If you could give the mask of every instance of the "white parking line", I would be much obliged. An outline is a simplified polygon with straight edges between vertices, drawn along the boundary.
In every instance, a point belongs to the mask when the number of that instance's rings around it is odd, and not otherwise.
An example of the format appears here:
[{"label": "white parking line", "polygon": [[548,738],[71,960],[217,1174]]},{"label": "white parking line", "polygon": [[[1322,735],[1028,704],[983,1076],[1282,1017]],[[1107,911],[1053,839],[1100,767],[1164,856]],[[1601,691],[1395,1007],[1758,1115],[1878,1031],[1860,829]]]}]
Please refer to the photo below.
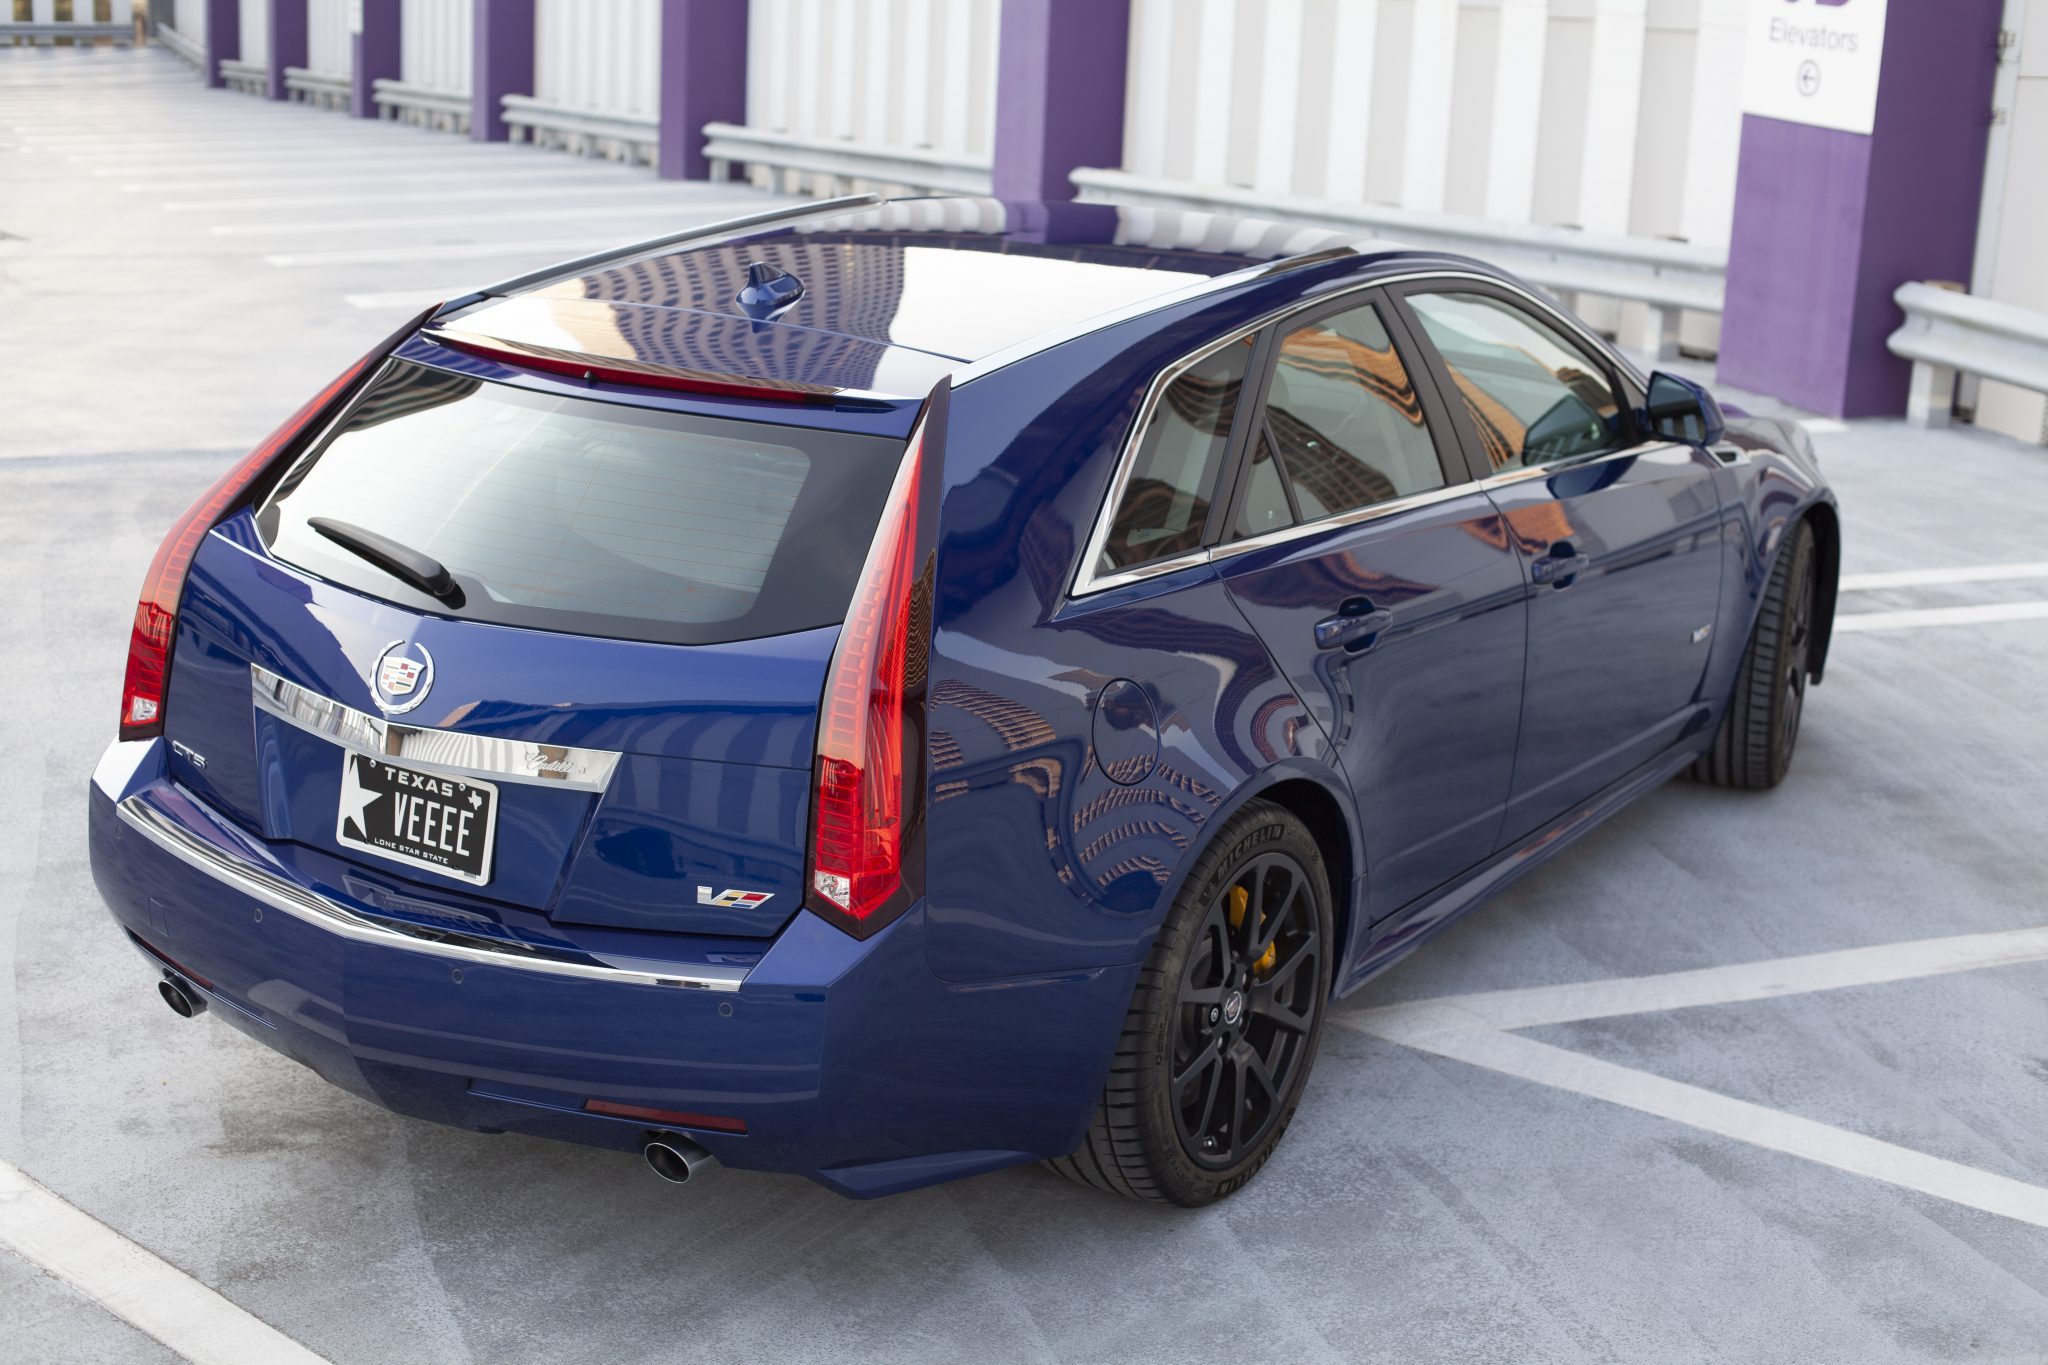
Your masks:
[{"label": "white parking line", "polygon": [[348,144],[331,144],[294,155],[259,158],[223,157],[194,159],[188,162],[153,159],[85,169],[96,179],[203,176],[210,178],[246,178],[306,170],[310,152],[320,170],[334,174],[369,174],[400,161],[411,167],[434,166],[463,170],[496,167],[515,173],[534,164],[532,154],[507,156],[482,150],[468,152],[466,143],[432,151],[412,149],[400,151]]},{"label": "white parking line", "polygon": [[617,235],[502,243],[478,243],[439,245],[416,245],[266,255],[263,259],[272,266],[286,268],[423,261],[459,260],[506,256],[578,254],[621,244]]},{"label": "white parking line", "polygon": [[[429,190],[397,194],[371,193],[361,190],[327,194],[248,197],[231,199],[167,201],[158,206],[169,212],[212,211],[266,211],[293,208],[414,203],[439,204],[462,201],[504,200],[516,203],[532,202],[535,189],[547,192],[587,185],[581,176],[566,182],[555,181],[544,171],[507,179],[504,185],[484,189],[445,191]],[[579,203],[596,196],[628,195],[645,198],[675,192],[673,184],[649,180],[578,189]]]},{"label": "white parking line", "polygon": [[[136,193],[170,193],[224,189],[308,186],[342,183],[361,183],[368,189],[398,183],[432,184],[447,181],[496,179],[518,182],[534,167],[517,165],[410,172],[382,172],[370,167],[331,173],[321,170],[316,157],[302,165],[298,173],[279,173],[267,176],[125,182],[122,189]],[[564,155],[561,168],[550,167],[550,178],[584,184],[634,182],[633,172],[614,164],[589,165],[587,169],[572,171],[576,161]]]},{"label": "white parking line", "polygon": [[1388,1034],[1379,1035],[1420,1050],[1641,1112],[1714,1134],[2039,1227],[2048,1228],[2048,1189],[1908,1149],[1897,1145],[1491,1028],[1430,1033],[1414,1039]]},{"label": "white parking line", "polygon": [[1842,591],[1859,591],[2015,580],[2048,577],[2048,562],[2021,562],[2012,563],[1928,569],[1875,572],[1843,575],[1838,583]]},{"label": "white parking line", "polygon": [[0,1160],[0,1241],[25,1259],[77,1288],[95,1303],[197,1365],[325,1365],[324,1359],[159,1257],[71,1205],[6,1162]]},{"label": "white parking line", "polygon": [[1983,624],[2010,621],[2048,619],[2048,601],[2038,601],[1846,614],[1836,617],[1833,629],[1836,634],[1876,632],[1933,627]]},{"label": "white parking line", "polygon": [[1371,1030],[1398,1029],[1404,1037],[1421,1036],[1433,1028],[1513,1030],[1658,1011],[1747,1002],[1783,996],[1877,984],[2048,959],[2048,925],[2003,931],[1919,940],[1641,977],[1617,978],[1429,999],[1375,1008],[1347,1016],[1347,1021]]},{"label": "white parking line", "polygon": [[474,285],[463,285],[440,290],[347,294],[342,297],[348,305],[360,309],[405,309],[414,311],[470,293]]},{"label": "white parking line", "polygon": [[1340,1023],[1408,1047],[1642,1112],[1712,1133],[2041,1227],[2048,1227],[2048,1189],[1520,1036],[1509,1030],[1878,984],[2048,959],[2048,925],[1906,942],[1675,973],[1433,998],[1332,1016]]},{"label": "white parking line", "polygon": [[209,234],[220,236],[290,235],[502,223],[509,219],[517,224],[548,221],[579,221],[587,223],[626,217],[664,216],[686,222],[702,215],[737,215],[746,210],[767,207],[769,203],[758,197],[723,201],[669,200],[596,207],[580,203],[576,207],[538,211],[522,208],[509,215],[487,208],[460,213],[354,219],[318,219],[272,222],[234,222],[210,226]]}]

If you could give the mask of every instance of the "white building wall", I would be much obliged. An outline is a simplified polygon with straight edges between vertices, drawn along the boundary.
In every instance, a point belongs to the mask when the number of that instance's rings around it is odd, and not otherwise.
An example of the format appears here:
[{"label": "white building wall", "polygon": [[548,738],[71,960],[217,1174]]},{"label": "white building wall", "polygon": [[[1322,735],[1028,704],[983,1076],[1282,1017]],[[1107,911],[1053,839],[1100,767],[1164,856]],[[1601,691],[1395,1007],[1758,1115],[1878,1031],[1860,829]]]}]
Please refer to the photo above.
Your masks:
[{"label": "white building wall", "polygon": [[239,60],[258,66],[268,66],[270,58],[269,31],[269,9],[267,0],[238,0],[240,34],[239,39]]},{"label": "white building wall", "polygon": [[1142,174],[1525,223],[1549,223],[1726,245],[1732,219],[1735,151],[1739,141],[1743,0],[1134,0],[1123,169]]},{"label": "white building wall", "polygon": [[659,96],[660,0],[539,0],[536,7],[535,98],[571,109],[648,120],[657,117]]},{"label": "white building wall", "polygon": [[172,19],[172,27],[181,36],[203,46],[207,37],[206,8],[205,0],[174,0]]},{"label": "white building wall", "polygon": [[[2042,227],[2048,220],[2048,89],[2048,0],[2016,0],[2007,7],[2007,29],[2016,33],[2018,51],[2007,54],[2014,65],[2000,89],[2010,88],[2002,136],[1994,140],[1994,161],[1987,167],[1986,224],[1980,240],[1975,291],[1999,301],[2048,313],[2048,253],[2041,250]],[[1985,381],[1977,393],[1976,424],[2032,442],[2048,445],[2048,402],[2039,394]]]},{"label": "white building wall", "polygon": [[988,157],[993,147],[996,46],[1000,0],[750,0],[747,125],[802,136],[849,140],[875,147],[922,148]]},{"label": "white building wall", "polygon": [[472,90],[473,46],[473,0],[403,0],[401,15],[401,81],[423,89],[464,95]]},{"label": "white building wall", "polygon": [[[1733,217],[1745,0],[1133,0],[1123,169],[1139,175],[1522,224],[1544,224],[1726,247]],[[1634,315],[1611,304],[1580,300],[1598,324],[1633,329]],[[1715,318],[1691,317],[1684,326],[1687,341],[1710,350],[1719,337]]]},{"label": "white building wall", "polygon": [[308,47],[307,70],[320,74],[346,76],[351,73],[353,65],[353,49],[348,0],[308,0]]}]

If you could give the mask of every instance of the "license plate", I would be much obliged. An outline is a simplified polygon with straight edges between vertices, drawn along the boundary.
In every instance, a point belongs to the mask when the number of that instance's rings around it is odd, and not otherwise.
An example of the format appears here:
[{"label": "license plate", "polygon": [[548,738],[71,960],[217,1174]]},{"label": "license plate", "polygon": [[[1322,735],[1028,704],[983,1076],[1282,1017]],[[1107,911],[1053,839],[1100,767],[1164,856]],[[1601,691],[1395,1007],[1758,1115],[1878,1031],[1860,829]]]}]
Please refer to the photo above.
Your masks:
[{"label": "license plate", "polygon": [[348,750],[344,755],[336,838],[342,846],[481,886],[490,879],[498,790],[493,783],[430,772]]}]

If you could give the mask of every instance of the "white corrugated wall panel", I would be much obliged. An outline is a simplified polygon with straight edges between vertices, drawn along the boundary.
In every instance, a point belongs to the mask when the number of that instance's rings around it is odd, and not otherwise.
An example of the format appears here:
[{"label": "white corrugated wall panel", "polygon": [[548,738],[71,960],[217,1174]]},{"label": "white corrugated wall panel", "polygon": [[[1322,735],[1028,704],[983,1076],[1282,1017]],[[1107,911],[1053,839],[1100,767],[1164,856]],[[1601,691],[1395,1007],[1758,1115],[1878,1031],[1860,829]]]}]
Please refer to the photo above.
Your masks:
[{"label": "white corrugated wall panel", "polygon": [[351,73],[353,65],[353,49],[348,0],[308,0],[308,48],[307,69],[319,74],[345,76]]},{"label": "white corrugated wall panel", "polygon": [[207,0],[175,0],[173,7],[172,27],[181,36],[201,45],[205,43],[207,36]]},{"label": "white corrugated wall panel", "polygon": [[[1136,174],[1481,217],[1508,223],[1550,223],[1724,245],[1732,215],[1744,0],[1132,0],[1123,168]],[[830,0],[755,0],[755,13],[825,6]]]},{"label": "white corrugated wall panel", "polygon": [[239,43],[239,61],[267,67],[270,59],[268,0],[238,0],[240,34]]},{"label": "white corrugated wall panel", "polygon": [[660,0],[539,0],[536,7],[535,98],[576,110],[634,118],[655,119],[659,102]]},{"label": "white corrugated wall panel", "polygon": [[[2038,169],[2048,162],[2048,0],[2030,0],[2018,9],[2018,51],[2009,58],[2017,64],[2006,118],[2009,131],[2003,150],[2004,188],[1988,206],[1994,221],[1984,250],[1989,260],[1980,264],[1984,291],[1994,300],[2037,311],[2048,311],[2048,254],[2040,250],[2041,224],[2048,219],[2048,179]],[[2048,445],[2048,409],[2040,394],[1985,380],[1978,389],[1976,424],[2030,442]]]},{"label": "white corrugated wall panel", "polygon": [[986,158],[993,149],[995,62],[1001,0],[750,0],[747,125],[761,129],[882,147],[922,147]]},{"label": "white corrugated wall panel", "polygon": [[403,0],[401,15],[401,78],[406,84],[438,92],[467,95],[472,88],[473,0]]}]

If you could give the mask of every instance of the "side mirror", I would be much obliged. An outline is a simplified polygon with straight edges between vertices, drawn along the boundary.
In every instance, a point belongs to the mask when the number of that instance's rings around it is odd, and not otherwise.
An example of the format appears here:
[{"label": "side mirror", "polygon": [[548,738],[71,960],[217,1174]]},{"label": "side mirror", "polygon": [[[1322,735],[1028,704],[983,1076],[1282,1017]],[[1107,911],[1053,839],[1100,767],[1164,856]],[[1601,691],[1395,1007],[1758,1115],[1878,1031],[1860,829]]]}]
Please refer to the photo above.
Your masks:
[{"label": "side mirror", "polygon": [[1644,418],[1649,433],[1657,438],[1709,446],[1720,442],[1725,436],[1725,418],[1717,401],[1705,388],[1686,379],[1658,371],[1650,379]]}]

